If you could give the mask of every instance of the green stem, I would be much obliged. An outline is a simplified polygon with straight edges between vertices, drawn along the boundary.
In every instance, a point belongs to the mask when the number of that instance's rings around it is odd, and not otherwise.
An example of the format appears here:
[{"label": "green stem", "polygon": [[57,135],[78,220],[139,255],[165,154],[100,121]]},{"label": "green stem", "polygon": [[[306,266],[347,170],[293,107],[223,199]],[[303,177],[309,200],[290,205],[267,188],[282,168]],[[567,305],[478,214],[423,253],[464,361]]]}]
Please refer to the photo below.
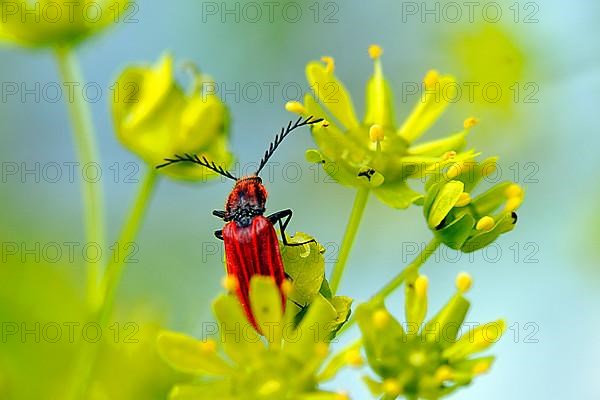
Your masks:
[{"label": "green stem", "polygon": [[[417,273],[419,269],[436,250],[441,243],[437,238],[433,238],[426,246],[421,253],[386,285],[373,296],[371,301],[377,302],[381,302],[387,298],[391,294],[400,287],[407,277],[413,273]],[[339,337],[348,329],[356,323],[354,315],[339,331],[337,335]]]},{"label": "green stem", "polygon": [[157,180],[157,174],[154,169],[149,169],[141,185],[136,199],[130,212],[127,220],[123,227],[117,243],[115,243],[112,256],[107,266],[102,286],[103,297],[99,314],[99,318],[101,326],[106,323],[112,312],[116,291],[121,278],[124,267],[124,261],[126,257],[124,251],[134,242],[146,211]]},{"label": "green stem", "polygon": [[[74,90],[72,96],[67,99],[68,108],[73,130],[73,135],[78,159],[82,167],[99,163],[99,158],[90,108],[84,99],[82,90]],[[83,179],[81,191],[83,200],[86,244],[94,243],[104,250],[105,227],[104,222],[104,207],[102,183]],[[70,47],[58,47],[55,52],[61,78],[64,84],[71,84],[76,83],[81,85],[84,81],[76,55]],[[87,275],[86,294],[90,307],[97,307],[99,300],[99,286],[98,288],[100,270],[97,262],[89,261],[86,266]]]},{"label": "green stem", "polygon": [[406,267],[398,274],[385,286],[376,293],[373,297],[373,301],[383,301],[399,287],[400,287],[407,277],[414,273],[418,272],[419,269],[437,249],[441,243],[437,238],[433,238],[426,246],[420,254]]},{"label": "green stem", "polygon": [[[113,308],[115,295],[123,272],[125,256],[124,251],[135,239],[146,211],[157,180],[157,174],[154,169],[149,169],[140,187],[135,201],[118,239],[113,248],[113,253],[107,267],[102,286],[103,297],[97,313],[97,320],[102,332],[106,330]],[[89,344],[83,350],[80,357],[77,370],[81,378],[75,383],[76,387],[73,394],[73,399],[81,399],[86,398],[100,351],[102,340],[97,343]]]},{"label": "green stem", "polygon": [[345,232],[337,262],[334,267],[330,281],[330,287],[333,294],[337,293],[346,265],[347,261],[355,239],[368,199],[370,193],[368,188],[360,188],[356,195],[351,213]]}]

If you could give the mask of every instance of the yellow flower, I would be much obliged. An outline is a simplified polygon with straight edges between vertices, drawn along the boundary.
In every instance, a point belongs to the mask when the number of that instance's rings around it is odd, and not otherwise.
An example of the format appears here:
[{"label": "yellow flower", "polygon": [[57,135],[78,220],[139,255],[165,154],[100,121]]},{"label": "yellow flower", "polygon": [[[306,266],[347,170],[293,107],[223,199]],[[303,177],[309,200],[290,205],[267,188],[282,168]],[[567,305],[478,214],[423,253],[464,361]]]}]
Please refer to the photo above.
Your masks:
[{"label": "yellow flower", "polygon": [[30,47],[36,47],[66,45],[76,43],[102,30],[116,22],[130,19],[134,22],[134,15],[136,11],[135,4],[127,0],[96,0],[92,1],[74,0],[42,0],[38,1],[10,0],[0,0],[0,42],[4,41]]},{"label": "yellow flower", "polygon": [[[394,399],[401,395],[407,398],[432,399],[440,399],[469,384],[479,375],[488,371],[494,360],[493,356],[478,355],[490,348],[499,340],[506,328],[505,320],[498,320],[478,325],[472,329],[464,329],[463,324],[471,304],[464,296],[472,284],[472,278],[467,273],[460,273],[456,280],[457,291],[435,316],[425,322],[428,305],[427,280],[423,275],[415,275],[406,281],[405,322],[401,323],[391,315],[382,302],[376,300],[360,305],[357,309],[355,315],[363,336],[362,340],[368,363],[377,378],[368,376],[364,379],[375,396]],[[385,315],[385,326],[377,325],[373,322],[382,319]]]},{"label": "yellow flower", "polygon": [[349,399],[343,395],[322,389],[321,384],[334,378],[342,368],[348,365],[356,366],[362,363],[358,346],[354,346],[326,361],[330,353],[329,338],[337,317],[336,309],[323,297],[317,297],[306,310],[301,322],[296,323],[293,308],[289,305],[283,311],[280,290],[270,277],[254,276],[250,283],[250,303],[258,323],[265,336],[261,337],[250,323],[237,299],[232,296],[221,296],[212,304],[221,333],[214,338],[201,341],[177,332],[165,331],[160,334],[157,341],[158,353],[175,370],[198,377],[198,379],[175,386],[170,392],[169,400],[229,399],[234,400],[270,400],[274,399],[327,400]]},{"label": "yellow flower", "polygon": [[[164,159],[177,154],[193,153],[207,158],[224,167],[228,166],[233,158],[228,149],[229,116],[227,108],[215,94],[202,91],[204,85],[211,82],[209,78],[194,71],[195,82],[189,94],[174,80],[173,58],[167,54],[162,57],[154,67],[140,66],[130,66],[122,72],[116,83],[115,97],[112,104],[112,109],[117,136],[126,147],[153,167],[162,163]],[[172,177],[188,179],[200,179],[216,176],[214,172],[196,165],[186,165],[182,163],[160,171]]]},{"label": "yellow flower", "polygon": [[461,152],[466,144],[465,136],[478,120],[470,118],[452,135],[430,142],[414,144],[435,122],[455,96],[456,83],[453,77],[432,70],[427,73],[421,85],[422,95],[412,112],[402,124],[396,123],[393,95],[389,85],[383,74],[381,59],[383,51],[378,45],[372,45],[368,52],[374,63],[374,71],[366,85],[366,109],[362,121],[358,118],[350,95],[342,83],[335,75],[335,63],[332,57],[324,57],[319,61],[310,61],[306,67],[307,80],[314,93],[305,95],[303,103],[290,101],[285,107],[289,111],[307,116],[311,114],[328,122],[312,126],[312,132],[319,149],[307,151],[307,159],[312,162],[321,163],[326,171],[339,183],[349,186],[371,188],[380,201],[391,207],[404,208],[423,199],[422,194],[411,189],[407,183],[408,178],[423,178],[430,168],[444,161],[451,151],[457,160],[468,160],[474,156],[474,152]]}]

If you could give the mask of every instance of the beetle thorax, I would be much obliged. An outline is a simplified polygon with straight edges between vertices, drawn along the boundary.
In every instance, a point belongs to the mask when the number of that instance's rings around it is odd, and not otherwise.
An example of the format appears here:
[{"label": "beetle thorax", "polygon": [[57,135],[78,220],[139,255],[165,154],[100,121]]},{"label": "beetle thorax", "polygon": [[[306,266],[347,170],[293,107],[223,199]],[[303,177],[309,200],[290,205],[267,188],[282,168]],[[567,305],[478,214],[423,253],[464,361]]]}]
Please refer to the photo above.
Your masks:
[{"label": "beetle thorax", "polygon": [[250,176],[238,180],[228,198],[226,205],[226,213],[225,220],[234,221],[241,226],[249,226],[255,216],[264,214],[267,196],[267,192],[265,188],[262,184],[261,178],[256,176]]}]

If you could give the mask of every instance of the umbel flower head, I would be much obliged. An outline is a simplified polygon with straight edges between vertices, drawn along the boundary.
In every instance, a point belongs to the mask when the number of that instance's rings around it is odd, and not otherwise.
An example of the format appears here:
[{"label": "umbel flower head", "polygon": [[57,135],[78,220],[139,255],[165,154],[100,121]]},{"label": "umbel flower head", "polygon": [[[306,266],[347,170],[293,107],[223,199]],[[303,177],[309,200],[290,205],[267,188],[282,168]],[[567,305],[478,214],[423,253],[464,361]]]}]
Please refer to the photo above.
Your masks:
[{"label": "umbel flower head", "polygon": [[[174,78],[173,58],[166,53],[155,66],[130,66],[121,73],[116,83],[115,99],[112,103],[113,118],[118,138],[126,147],[153,167],[176,154],[198,154],[224,167],[228,166],[233,158],[228,149],[229,121],[228,110],[221,100],[212,92],[206,93],[203,89],[211,78],[201,74],[191,65],[194,81],[191,90],[187,93]],[[161,173],[177,178],[190,179],[204,179],[217,176],[215,172],[194,164],[180,163],[169,168],[161,169]]]},{"label": "umbel flower head", "polygon": [[494,241],[502,234],[514,229],[517,219],[516,211],[524,200],[524,191],[518,184],[511,182],[501,182],[479,195],[472,197],[471,193],[482,180],[496,172],[496,158],[489,158],[480,163],[474,160],[456,160],[453,155],[439,165],[425,185],[427,191],[423,206],[423,211],[429,227],[438,239],[451,248],[465,252],[473,252],[486,246]]},{"label": "umbel flower head", "polygon": [[[329,302],[322,298],[316,298],[311,304],[301,322],[296,325],[294,312],[282,310],[280,290],[270,277],[257,276],[251,279],[250,301],[254,316],[264,337],[260,336],[249,321],[237,299],[229,295],[223,295],[214,302],[213,309],[218,322],[220,333],[217,340],[200,341],[180,333],[164,332],[158,336],[158,350],[164,360],[177,370],[195,377],[191,382],[174,387],[168,398],[172,400],[236,399],[243,400],[339,400],[348,399],[345,395],[321,390],[318,384],[333,377],[346,363],[335,357],[327,366],[322,367],[329,353],[330,326],[337,320],[337,312]],[[349,363],[354,360],[344,357]]]},{"label": "umbel flower head", "polygon": [[467,273],[460,273],[456,281],[458,291],[440,311],[429,322],[424,323],[427,307],[427,292],[428,282],[426,277],[416,275],[407,281],[406,289],[405,312],[406,324],[401,324],[387,311],[381,302],[375,301],[358,306],[356,317],[363,336],[363,341],[369,365],[378,378],[365,377],[366,382],[373,393],[378,396],[384,394],[386,399],[394,399],[401,395],[409,398],[438,399],[471,382],[474,377],[488,371],[493,361],[491,356],[471,357],[487,349],[500,338],[505,328],[505,323],[501,320],[478,326],[459,335],[469,308],[469,303],[463,295],[471,285],[471,278]]},{"label": "umbel flower head", "polygon": [[374,61],[374,72],[366,85],[366,109],[362,121],[358,119],[349,93],[335,75],[335,63],[332,57],[323,57],[321,62],[311,60],[306,67],[307,80],[313,92],[305,95],[303,103],[288,102],[285,109],[305,116],[313,115],[327,119],[324,123],[312,127],[312,132],[319,149],[307,151],[307,157],[309,161],[323,164],[324,170],[341,184],[358,187],[371,187],[379,200],[391,207],[406,208],[412,203],[422,200],[422,195],[411,189],[406,182],[408,178],[422,178],[427,168],[441,161],[448,151],[460,152],[466,145],[465,137],[478,120],[468,118],[458,132],[442,139],[414,144],[439,117],[456,94],[456,84],[453,77],[441,74],[434,70],[428,72],[423,80],[423,93],[411,113],[401,125],[396,123],[393,95],[383,74],[381,59],[383,51],[379,46],[374,45],[369,48],[369,55]]},{"label": "umbel flower head", "polygon": [[97,0],[93,1],[73,0],[40,0],[36,1],[14,0],[0,0],[0,42],[8,42],[30,47],[73,45],[96,33],[101,31],[115,22],[127,18],[127,9],[134,10],[130,1],[126,0]]}]

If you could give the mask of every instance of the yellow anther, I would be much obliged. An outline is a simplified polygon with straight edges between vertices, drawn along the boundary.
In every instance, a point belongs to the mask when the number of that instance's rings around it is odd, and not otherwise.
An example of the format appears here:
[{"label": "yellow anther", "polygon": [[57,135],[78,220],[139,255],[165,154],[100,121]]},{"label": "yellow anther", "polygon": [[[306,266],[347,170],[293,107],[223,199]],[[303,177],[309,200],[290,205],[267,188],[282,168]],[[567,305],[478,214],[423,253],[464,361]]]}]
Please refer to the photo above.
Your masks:
[{"label": "yellow anther", "polygon": [[460,162],[458,162],[453,164],[447,169],[446,174],[446,175],[448,179],[453,179],[460,175],[463,172],[464,164]]},{"label": "yellow anther", "polygon": [[293,288],[293,284],[290,280],[286,279],[281,284],[281,291],[287,296],[292,292]]},{"label": "yellow anther", "polygon": [[433,88],[439,83],[440,77],[439,72],[436,70],[432,70],[428,71],[424,78],[423,83],[424,81],[425,88],[429,89]]},{"label": "yellow anther", "polygon": [[306,110],[302,103],[301,103],[297,101],[289,101],[285,104],[285,108],[287,111],[299,114],[305,114]]},{"label": "yellow anther", "polygon": [[471,201],[472,200],[470,194],[466,192],[462,192],[459,197],[455,205],[455,207],[463,207],[468,205]]},{"label": "yellow anther", "polygon": [[461,272],[457,275],[455,283],[458,290],[463,293],[467,292],[471,287],[472,285],[472,279],[471,275],[465,272]]},{"label": "yellow anther", "polygon": [[476,230],[481,231],[489,231],[493,228],[495,224],[495,220],[492,217],[488,216],[484,216],[477,222],[476,226]]},{"label": "yellow anther", "polygon": [[345,360],[348,365],[355,367],[359,367],[363,365],[364,361],[359,351],[357,350],[352,350],[354,351],[349,351],[345,356]]},{"label": "yellow anther", "polygon": [[484,373],[488,372],[490,367],[490,362],[480,361],[473,366],[473,374],[478,375],[484,374]]},{"label": "yellow anther", "polygon": [[391,378],[387,378],[383,383],[383,387],[382,387],[385,394],[392,397],[396,397],[400,395],[402,392],[402,386],[398,380]]},{"label": "yellow anther", "polygon": [[334,72],[335,68],[335,61],[333,57],[327,56],[323,56],[320,60],[326,64],[326,72],[330,74]]},{"label": "yellow anther", "polygon": [[373,44],[369,46],[368,51],[369,55],[371,59],[376,59],[380,58],[383,53],[383,50],[379,45]]},{"label": "yellow anther", "polygon": [[414,284],[415,292],[417,296],[421,297],[425,297],[427,293],[428,285],[429,284],[427,276],[423,275],[419,275],[415,281]]},{"label": "yellow anther", "polygon": [[222,285],[226,290],[230,292],[234,292],[238,290],[239,286],[239,282],[237,278],[231,275],[227,275],[223,277],[222,281]]},{"label": "yellow anther", "polygon": [[212,353],[216,352],[217,348],[217,343],[213,340],[210,339],[208,340],[200,343],[200,349],[204,352],[208,353]]},{"label": "yellow anther", "polygon": [[506,212],[512,212],[517,210],[521,204],[523,199],[522,197],[518,197],[514,196],[516,197],[510,197],[507,201],[504,208]]},{"label": "yellow anther", "polygon": [[314,351],[317,358],[326,358],[329,353],[329,347],[326,343],[320,342],[315,345]]},{"label": "yellow anther", "polygon": [[436,380],[441,383],[442,382],[447,381],[452,379],[454,374],[452,369],[449,366],[446,365],[439,367],[436,372],[435,375]]},{"label": "yellow anther", "polygon": [[387,311],[386,311],[382,309],[375,311],[375,312],[372,317],[372,320],[374,327],[381,330],[387,327],[390,322],[391,318],[387,312]]},{"label": "yellow anther", "polygon": [[415,351],[409,355],[409,363],[416,367],[419,367],[424,365],[426,361],[426,356],[424,352],[420,351]]},{"label": "yellow anther", "polygon": [[473,127],[479,123],[479,119],[478,119],[474,117],[470,117],[466,119],[465,118],[463,125],[465,129],[469,129]]},{"label": "yellow anther", "polygon": [[383,141],[384,137],[384,131],[382,126],[378,124],[375,124],[370,127],[369,131],[369,135],[371,142],[375,142],[374,143]]},{"label": "yellow anther", "polygon": [[505,194],[507,198],[517,197],[521,197],[523,194],[523,190],[518,184],[514,183],[508,186],[505,191]]},{"label": "yellow anther", "polygon": [[456,151],[448,151],[442,156],[442,160],[445,161],[452,159],[455,157],[456,157]]}]

